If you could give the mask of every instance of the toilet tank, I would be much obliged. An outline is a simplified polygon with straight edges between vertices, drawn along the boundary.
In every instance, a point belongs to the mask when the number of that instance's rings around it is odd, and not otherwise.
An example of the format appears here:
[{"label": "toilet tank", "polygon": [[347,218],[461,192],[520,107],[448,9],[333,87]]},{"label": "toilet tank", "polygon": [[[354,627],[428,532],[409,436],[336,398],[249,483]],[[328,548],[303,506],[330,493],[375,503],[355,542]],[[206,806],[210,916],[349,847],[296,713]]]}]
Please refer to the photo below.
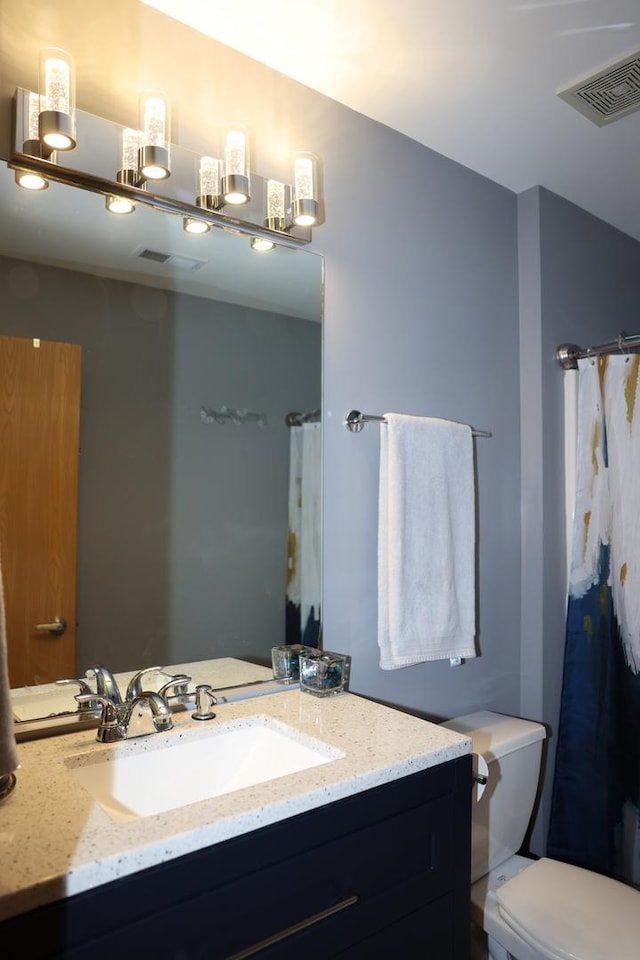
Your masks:
[{"label": "toilet tank", "polygon": [[546,735],[545,727],[538,723],[488,711],[481,711],[452,719],[441,725],[471,737],[475,772],[487,772],[487,783],[485,787],[477,786],[473,790],[471,879],[472,883],[509,858],[520,849],[532,814],[540,773],[542,743]]}]

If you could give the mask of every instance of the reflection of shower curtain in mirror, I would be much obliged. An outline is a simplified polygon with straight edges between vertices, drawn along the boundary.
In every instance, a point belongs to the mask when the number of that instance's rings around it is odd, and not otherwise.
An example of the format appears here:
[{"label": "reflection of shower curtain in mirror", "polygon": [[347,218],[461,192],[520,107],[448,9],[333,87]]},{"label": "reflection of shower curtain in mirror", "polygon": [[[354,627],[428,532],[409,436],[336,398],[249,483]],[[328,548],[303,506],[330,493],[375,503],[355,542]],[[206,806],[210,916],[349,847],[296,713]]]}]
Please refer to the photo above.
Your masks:
[{"label": "reflection of shower curtain in mirror", "polygon": [[320,496],[321,474],[321,422],[311,422],[290,427],[289,519],[287,585],[286,594],[286,642],[318,646],[320,641],[321,593],[321,503]]},{"label": "reflection of shower curtain in mirror", "polygon": [[640,886],[640,436],[639,357],[635,355],[579,360],[575,508],[572,540],[563,683],[551,816],[547,854]]}]

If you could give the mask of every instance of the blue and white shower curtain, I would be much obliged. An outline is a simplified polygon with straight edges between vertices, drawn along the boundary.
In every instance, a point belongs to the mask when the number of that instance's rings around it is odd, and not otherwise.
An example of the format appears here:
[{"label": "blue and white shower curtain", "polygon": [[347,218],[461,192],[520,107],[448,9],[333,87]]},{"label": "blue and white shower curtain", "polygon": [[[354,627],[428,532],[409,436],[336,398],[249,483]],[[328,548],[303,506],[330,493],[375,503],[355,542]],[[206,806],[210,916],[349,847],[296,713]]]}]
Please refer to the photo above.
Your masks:
[{"label": "blue and white shower curtain", "polygon": [[288,558],[286,596],[286,644],[301,643],[311,646],[320,646],[321,616],[321,422],[308,422],[290,428],[289,515]]},{"label": "blue and white shower curtain", "polygon": [[639,356],[613,356],[579,360],[575,505],[568,596],[563,683],[547,854],[640,887],[640,437]]}]

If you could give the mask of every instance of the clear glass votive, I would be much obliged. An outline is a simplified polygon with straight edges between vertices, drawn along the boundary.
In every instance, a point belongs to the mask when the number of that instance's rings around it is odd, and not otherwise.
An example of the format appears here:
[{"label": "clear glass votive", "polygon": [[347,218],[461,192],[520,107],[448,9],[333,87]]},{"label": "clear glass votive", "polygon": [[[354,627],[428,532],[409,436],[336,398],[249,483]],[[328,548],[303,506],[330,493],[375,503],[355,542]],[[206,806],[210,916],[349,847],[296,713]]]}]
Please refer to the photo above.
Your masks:
[{"label": "clear glass votive", "polygon": [[276,646],[271,649],[273,677],[281,683],[294,683],[299,681],[299,659],[301,655],[311,657],[319,652],[314,648],[299,644],[289,644],[291,645]]},{"label": "clear glass votive", "polygon": [[329,651],[317,651],[315,655],[310,657],[301,654],[299,659],[300,681],[300,690],[315,696],[322,697],[335,695],[344,691],[346,687],[348,662],[349,658],[345,655]]}]

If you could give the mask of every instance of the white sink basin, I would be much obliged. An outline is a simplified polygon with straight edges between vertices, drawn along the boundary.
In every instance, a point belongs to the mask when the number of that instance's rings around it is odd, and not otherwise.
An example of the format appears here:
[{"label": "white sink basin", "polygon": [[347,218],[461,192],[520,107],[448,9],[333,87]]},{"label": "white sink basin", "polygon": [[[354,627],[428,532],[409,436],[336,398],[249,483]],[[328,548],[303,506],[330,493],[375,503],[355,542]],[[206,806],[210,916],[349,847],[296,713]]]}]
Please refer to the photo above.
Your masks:
[{"label": "white sink basin", "polygon": [[[12,706],[14,719],[21,720],[29,720],[46,717],[57,714],[78,711],[78,705],[74,698],[74,694],[78,692],[78,687],[57,688],[46,686],[44,692],[12,692]],[[23,690],[28,691],[28,687]]]},{"label": "white sink basin", "polygon": [[102,747],[98,752],[69,758],[65,762],[70,772],[91,795],[115,820],[128,821],[161,813],[323,764],[344,756],[343,752],[323,742],[303,735],[287,725],[266,716],[258,715],[240,720],[220,723],[205,730],[188,729],[183,733],[177,730],[168,735],[156,734]]}]

